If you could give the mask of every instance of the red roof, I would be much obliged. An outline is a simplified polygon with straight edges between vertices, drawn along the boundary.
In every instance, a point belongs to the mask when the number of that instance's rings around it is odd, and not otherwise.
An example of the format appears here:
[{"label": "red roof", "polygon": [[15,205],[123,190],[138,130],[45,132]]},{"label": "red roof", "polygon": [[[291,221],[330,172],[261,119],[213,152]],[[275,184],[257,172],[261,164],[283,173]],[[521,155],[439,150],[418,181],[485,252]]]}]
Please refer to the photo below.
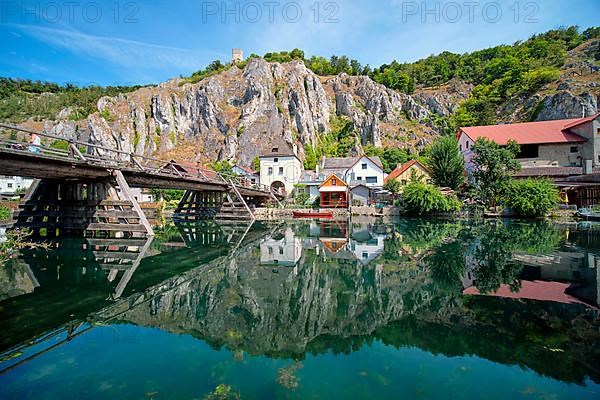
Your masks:
[{"label": "red roof", "polygon": [[564,143],[576,143],[585,142],[586,139],[569,131],[568,128],[587,122],[588,119],[565,119],[561,120],[556,120],[485,126],[461,127],[459,132],[465,133],[468,137],[474,141],[481,137],[483,137],[493,141],[500,145],[506,145],[509,140],[514,140],[519,144]]},{"label": "red roof", "polygon": [[384,182],[386,183],[391,180],[395,179],[406,171],[412,166],[416,164],[417,164],[426,171],[429,172],[429,169],[417,160],[411,160],[399,166],[395,169],[385,178]]},{"label": "red roof", "polygon": [[592,121],[599,117],[600,117],[600,112],[597,113],[592,115],[588,117],[577,120],[575,122],[568,124],[564,127],[564,129],[568,129],[582,124],[588,122]]},{"label": "red roof", "polygon": [[[570,285],[569,283],[545,281],[533,281],[521,280],[521,289],[517,292],[512,292],[509,285],[501,284],[499,289],[495,292],[485,294],[490,296],[519,299],[527,299],[543,301],[551,301],[568,304],[575,303],[583,304],[589,306],[590,305],[566,293]],[[481,294],[476,287],[472,286],[463,290],[463,294],[468,295],[479,295]]]}]

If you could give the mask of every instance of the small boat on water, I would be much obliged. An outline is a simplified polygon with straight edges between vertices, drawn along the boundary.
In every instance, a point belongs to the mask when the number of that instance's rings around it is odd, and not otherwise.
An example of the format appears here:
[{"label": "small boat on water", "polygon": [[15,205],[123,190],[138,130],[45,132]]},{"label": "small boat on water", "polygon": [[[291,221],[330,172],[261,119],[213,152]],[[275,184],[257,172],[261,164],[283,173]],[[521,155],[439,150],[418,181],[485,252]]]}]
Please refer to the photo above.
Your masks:
[{"label": "small boat on water", "polygon": [[333,212],[331,211],[317,211],[313,212],[309,211],[305,212],[301,211],[293,211],[293,217],[296,218],[332,218],[333,216]]},{"label": "small boat on water", "polygon": [[586,208],[581,208],[577,211],[576,215],[580,218],[590,221],[600,221],[600,212],[596,212]]}]

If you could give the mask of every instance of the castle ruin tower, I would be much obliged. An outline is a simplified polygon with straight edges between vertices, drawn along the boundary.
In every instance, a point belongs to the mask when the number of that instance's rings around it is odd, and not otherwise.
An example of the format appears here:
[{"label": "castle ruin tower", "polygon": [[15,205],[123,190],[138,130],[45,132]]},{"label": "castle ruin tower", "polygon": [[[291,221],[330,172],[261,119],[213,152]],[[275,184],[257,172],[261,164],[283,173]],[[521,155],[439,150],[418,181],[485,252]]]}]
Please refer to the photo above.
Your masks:
[{"label": "castle ruin tower", "polygon": [[242,62],[244,58],[243,55],[243,51],[244,50],[235,48],[233,49],[232,50],[232,63],[235,64],[239,62]]}]

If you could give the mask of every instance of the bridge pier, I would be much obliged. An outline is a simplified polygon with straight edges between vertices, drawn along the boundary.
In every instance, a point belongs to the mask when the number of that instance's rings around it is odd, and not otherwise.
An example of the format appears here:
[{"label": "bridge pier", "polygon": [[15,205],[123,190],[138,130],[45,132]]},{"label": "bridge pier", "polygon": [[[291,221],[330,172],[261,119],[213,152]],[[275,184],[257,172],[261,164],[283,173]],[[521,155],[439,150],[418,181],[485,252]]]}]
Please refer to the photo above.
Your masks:
[{"label": "bridge pier", "polygon": [[90,237],[119,237],[126,238],[153,236],[153,230],[136,200],[131,194],[130,189],[121,172],[115,170],[110,178],[91,180],[69,180],[47,179],[36,180],[23,199],[15,216],[14,227],[30,229],[35,236],[51,237],[79,235]]}]

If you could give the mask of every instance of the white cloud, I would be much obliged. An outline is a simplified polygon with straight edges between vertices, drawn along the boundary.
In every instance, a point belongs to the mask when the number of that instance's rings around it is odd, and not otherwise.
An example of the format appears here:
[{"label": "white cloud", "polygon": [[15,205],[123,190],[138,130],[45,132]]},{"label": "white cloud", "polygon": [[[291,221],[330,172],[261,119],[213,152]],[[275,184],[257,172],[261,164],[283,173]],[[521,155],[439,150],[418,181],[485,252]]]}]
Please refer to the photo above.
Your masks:
[{"label": "white cloud", "polygon": [[69,30],[27,25],[12,25],[23,33],[54,47],[59,47],[82,56],[100,60],[114,65],[139,69],[158,69],[183,70],[197,69],[206,63],[207,58],[214,57],[216,53],[192,50],[176,47],[159,45],[113,37],[97,36],[89,35],[73,29]]}]

